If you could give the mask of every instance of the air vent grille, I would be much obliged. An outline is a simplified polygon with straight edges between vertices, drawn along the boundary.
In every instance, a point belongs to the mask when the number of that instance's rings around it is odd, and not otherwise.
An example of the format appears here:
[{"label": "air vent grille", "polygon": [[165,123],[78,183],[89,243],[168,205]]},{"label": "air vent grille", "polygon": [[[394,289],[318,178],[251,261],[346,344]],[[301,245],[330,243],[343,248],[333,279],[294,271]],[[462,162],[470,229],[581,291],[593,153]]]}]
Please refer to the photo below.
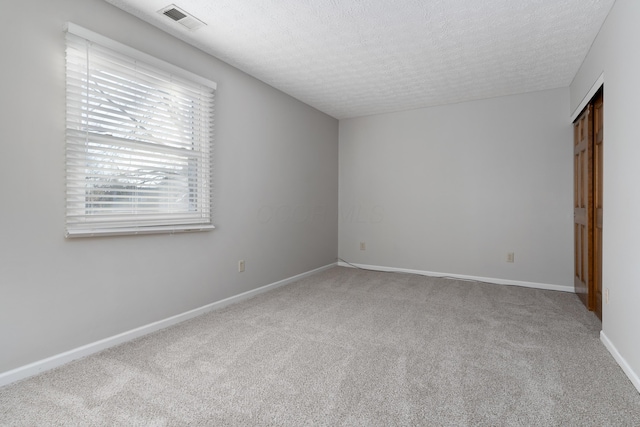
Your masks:
[{"label": "air vent grille", "polygon": [[175,21],[178,21],[182,19],[187,17],[187,15],[181,12],[177,9],[175,8],[170,8],[162,13]]},{"label": "air vent grille", "polygon": [[158,11],[158,12],[190,30],[194,30],[206,25],[204,22],[196,18],[192,15],[177,7],[176,5],[172,4]]}]

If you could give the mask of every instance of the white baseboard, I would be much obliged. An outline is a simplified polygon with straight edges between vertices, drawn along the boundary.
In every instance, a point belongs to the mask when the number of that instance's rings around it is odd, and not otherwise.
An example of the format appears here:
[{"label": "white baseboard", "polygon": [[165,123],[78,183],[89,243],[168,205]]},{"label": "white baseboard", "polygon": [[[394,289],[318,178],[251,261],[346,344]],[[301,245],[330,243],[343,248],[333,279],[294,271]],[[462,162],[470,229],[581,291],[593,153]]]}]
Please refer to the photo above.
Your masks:
[{"label": "white baseboard", "polygon": [[377,271],[392,272],[398,272],[416,274],[434,277],[440,277],[455,278],[465,280],[469,280],[504,285],[511,285],[539,289],[567,292],[574,293],[573,286],[558,285],[503,279],[482,277],[426,271],[400,268],[376,266],[339,261],[337,265],[347,267],[355,267]]},{"label": "white baseboard", "polygon": [[603,344],[611,354],[635,387],[640,393],[640,377],[631,367],[613,344],[606,335],[603,330],[600,333],[600,339]]},{"label": "white baseboard", "polygon": [[133,329],[50,357],[0,374],[0,387],[35,375],[106,349],[193,318],[205,313],[225,307],[248,299],[270,290],[277,288],[328,269],[337,265],[333,263],[328,265],[275,282],[250,291],[245,292],[180,314]]}]

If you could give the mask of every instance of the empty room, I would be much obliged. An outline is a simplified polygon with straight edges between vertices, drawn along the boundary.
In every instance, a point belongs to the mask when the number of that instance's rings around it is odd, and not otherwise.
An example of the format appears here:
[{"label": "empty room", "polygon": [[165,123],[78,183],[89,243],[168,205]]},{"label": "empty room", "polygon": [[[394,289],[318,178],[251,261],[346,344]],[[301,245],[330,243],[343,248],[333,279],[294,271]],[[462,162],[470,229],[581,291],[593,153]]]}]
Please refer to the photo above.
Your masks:
[{"label": "empty room", "polygon": [[640,110],[633,102],[640,99],[640,2],[633,0],[428,0],[388,1],[22,0],[3,3],[0,145],[2,239],[0,243],[0,426],[78,425],[115,426],[248,425],[487,425],[640,425],[640,223],[640,200],[630,187],[640,180]]}]

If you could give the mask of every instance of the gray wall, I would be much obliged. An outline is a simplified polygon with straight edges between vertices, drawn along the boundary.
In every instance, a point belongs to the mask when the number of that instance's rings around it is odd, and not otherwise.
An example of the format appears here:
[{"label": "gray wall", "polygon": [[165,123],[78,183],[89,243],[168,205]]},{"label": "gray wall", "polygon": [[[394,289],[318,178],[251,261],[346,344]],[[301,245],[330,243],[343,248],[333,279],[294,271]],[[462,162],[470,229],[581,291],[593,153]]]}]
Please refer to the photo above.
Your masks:
[{"label": "gray wall", "polygon": [[[0,38],[2,95],[0,99],[0,183],[2,236],[0,242],[0,373],[128,330],[334,262],[337,252],[338,170],[338,122],[284,94],[134,18],[100,0],[4,1],[3,13],[13,17],[4,21]],[[64,240],[64,166],[65,74],[63,25],[70,21],[218,82],[216,125],[215,210],[216,231],[204,233]],[[246,273],[237,273],[237,260],[246,259]]]},{"label": "gray wall", "polygon": [[603,306],[603,331],[634,372],[637,379],[640,374],[640,274],[640,200],[638,189],[640,181],[640,140],[638,136],[640,120],[640,56],[637,52],[640,47],[640,26],[637,21],[640,16],[640,3],[636,0],[617,0],[581,68],[571,86],[571,109],[575,109],[602,72],[604,72],[604,187],[603,246],[603,285],[610,290],[610,303]]},{"label": "gray wall", "polygon": [[[389,114],[371,116],[340,121],[340,189],[339,256],[347,261],[371,265],[559,285],[572,286],[572,129],[568,119],[569,94],[567,88]],[[515,252],[515,264],[506,263],[506,252]],[[366,251],[359,250],[359,242],[366,242]]]}]

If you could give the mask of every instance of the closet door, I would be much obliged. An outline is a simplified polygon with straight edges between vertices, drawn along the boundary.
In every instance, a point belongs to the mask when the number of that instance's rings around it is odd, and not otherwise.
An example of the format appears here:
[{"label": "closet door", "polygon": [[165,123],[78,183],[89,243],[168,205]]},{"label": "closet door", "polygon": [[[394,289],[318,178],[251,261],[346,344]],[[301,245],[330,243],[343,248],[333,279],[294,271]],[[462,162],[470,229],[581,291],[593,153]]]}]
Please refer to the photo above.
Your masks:
[{"label": "closet door", "polygon": [[593,266],[592,259],[592,245],[593,203],[592,196],[593,192],[592,179],[593,151],[592,146],[593,142],[592,133],[592,107],[590,104],[574,123],[574,235],[575,267],[574,287],[576,293],[589,310],[593,310],[593,304],[590,297],[589,289]]},{"label": "closet door", "polygon": [[594,175],[593,179],[594,185],[594,234],[593,251],[594,273],[592,281],[592,286],[594,297],[594,312],[602,320],[602,304],[603,300],[602,273],[602,246],[603,224],[603,143],[604,139],[603,124],[603,96],[601,91],[594,100],[593,105],[593,121],[594,147],[593,151],[594,163]]}]

